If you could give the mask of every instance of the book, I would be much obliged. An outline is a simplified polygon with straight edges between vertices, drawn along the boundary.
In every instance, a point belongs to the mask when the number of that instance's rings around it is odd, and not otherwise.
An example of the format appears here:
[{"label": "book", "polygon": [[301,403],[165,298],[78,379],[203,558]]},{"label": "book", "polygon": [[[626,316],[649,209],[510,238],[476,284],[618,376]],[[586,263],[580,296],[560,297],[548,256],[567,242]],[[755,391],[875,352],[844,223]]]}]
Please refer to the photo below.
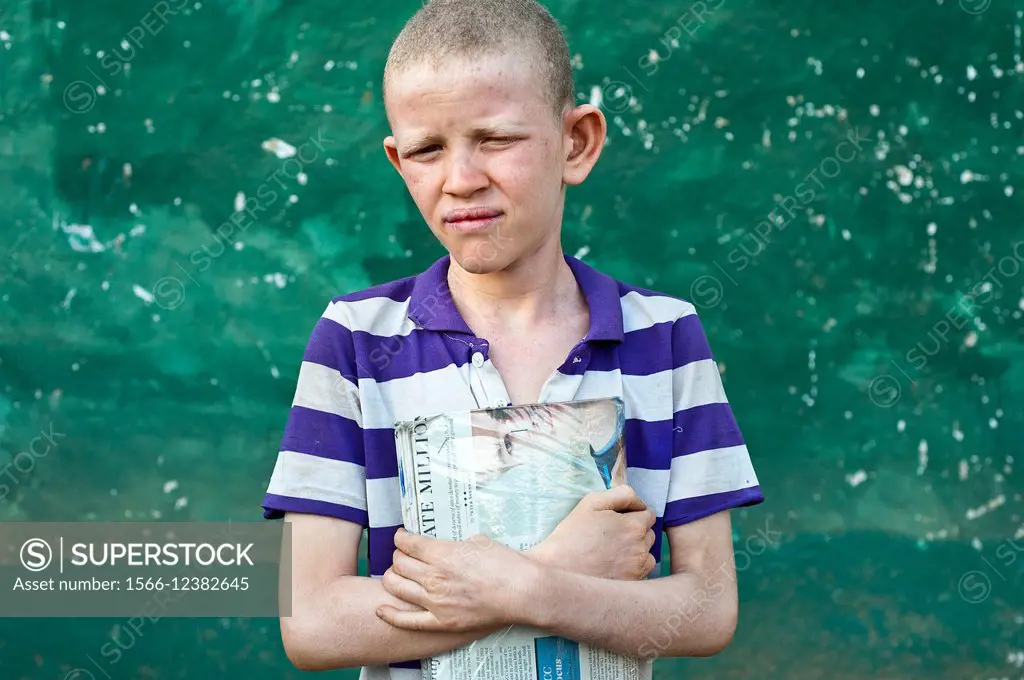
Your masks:
[{"label": "book", "polygon": [[[626,483],[625,412],[622,398],[606,398],[448,412],[396,423],[395,430],[403,525],[412,533],[456,541],[482,534],[515,550],[527,550],[545,539],[586,494]],[[466,646],[422,661],[423,680],[639,680],[642,662],[524,626],[512,626]]]}]

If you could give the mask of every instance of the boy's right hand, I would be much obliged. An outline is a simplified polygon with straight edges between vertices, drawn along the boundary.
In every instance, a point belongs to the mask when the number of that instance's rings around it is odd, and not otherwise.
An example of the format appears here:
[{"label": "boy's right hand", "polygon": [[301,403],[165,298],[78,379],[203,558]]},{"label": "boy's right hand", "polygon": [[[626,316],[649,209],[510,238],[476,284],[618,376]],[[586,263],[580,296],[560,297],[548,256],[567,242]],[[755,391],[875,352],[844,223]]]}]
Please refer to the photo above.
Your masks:
[{"label": "boy's right hand", "polygon": [[610,489],[587,494],[545,540],[527,552],[530,557],[547,565],[603,578],[626,580],[639,580],[644,578],[654,569],[656,561],[649,551],[655,540],[653,528],[656,517],[630,486],[617,486]]}]

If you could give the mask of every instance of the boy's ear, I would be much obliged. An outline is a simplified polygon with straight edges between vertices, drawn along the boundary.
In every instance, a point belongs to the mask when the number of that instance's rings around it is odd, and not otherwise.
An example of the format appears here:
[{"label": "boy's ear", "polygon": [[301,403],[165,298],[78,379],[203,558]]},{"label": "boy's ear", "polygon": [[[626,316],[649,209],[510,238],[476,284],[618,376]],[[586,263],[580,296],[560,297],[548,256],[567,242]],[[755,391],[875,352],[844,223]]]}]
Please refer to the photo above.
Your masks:
[{"label": "boy's ear", "polygon": [[606,141],[607,129],[606,119],[600,109],[590,104],[584,104],[571,109],[563,118],[563,130],[568,143],[568,152],[563,172],[563,182],[568,185],[578,185],[584,181],[596,163]]},{"label": "boy's ear", "polygon": [[385,151],[389,161],[398,173],[401,175],[401,171],[400,167],[396,141],[394,137],[389,135],[384,139],[383,144]]}]

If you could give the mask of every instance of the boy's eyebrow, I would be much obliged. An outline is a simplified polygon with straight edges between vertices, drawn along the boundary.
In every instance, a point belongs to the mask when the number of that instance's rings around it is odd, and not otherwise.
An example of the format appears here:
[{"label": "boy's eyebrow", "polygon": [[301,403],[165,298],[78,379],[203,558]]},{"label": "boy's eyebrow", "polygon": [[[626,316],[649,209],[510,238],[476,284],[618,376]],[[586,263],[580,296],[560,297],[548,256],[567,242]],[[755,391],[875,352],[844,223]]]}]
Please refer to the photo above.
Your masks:
[{"label": "boy's eyebrow", "polygon": [[510,123],[509,124],[484,126],[473,128],[471,132],[474,137],[478,137],[498,135],[518,134],[526,131],[525,127]]},{"label": "boy's eyebrow", "polygon": [[[476,138],[499,135],[510,135],[523,134],[528,130],[525,126],[513,124],[496,125],[478,126],[471,129],[470,133],[472,137]],[[416,149],[441,142],[443,137],[434,133],[422,133],[411,138],[399,145],[399,152],[403,155],[410,153]]]},{"label": "boy's eyebrow", "polygon": [[439,141],[439,137],[435,134],[429,133],[425,133],[413,137],[399,145],[399,151],[402,156],[410,153],[416,149]]}]

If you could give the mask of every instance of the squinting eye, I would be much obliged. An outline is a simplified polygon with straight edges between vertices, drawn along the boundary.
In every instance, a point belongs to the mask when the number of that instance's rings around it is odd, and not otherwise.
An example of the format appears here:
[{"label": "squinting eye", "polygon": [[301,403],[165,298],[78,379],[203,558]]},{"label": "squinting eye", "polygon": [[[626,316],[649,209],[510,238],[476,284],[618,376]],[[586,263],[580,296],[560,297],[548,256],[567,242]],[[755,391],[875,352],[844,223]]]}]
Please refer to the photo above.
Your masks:
[{"label": "squinting eye", "polygon": [[438,145],[433,145],[426,147],[413,151],[409,156],[415,156],[427,154],[439,149]]}]

